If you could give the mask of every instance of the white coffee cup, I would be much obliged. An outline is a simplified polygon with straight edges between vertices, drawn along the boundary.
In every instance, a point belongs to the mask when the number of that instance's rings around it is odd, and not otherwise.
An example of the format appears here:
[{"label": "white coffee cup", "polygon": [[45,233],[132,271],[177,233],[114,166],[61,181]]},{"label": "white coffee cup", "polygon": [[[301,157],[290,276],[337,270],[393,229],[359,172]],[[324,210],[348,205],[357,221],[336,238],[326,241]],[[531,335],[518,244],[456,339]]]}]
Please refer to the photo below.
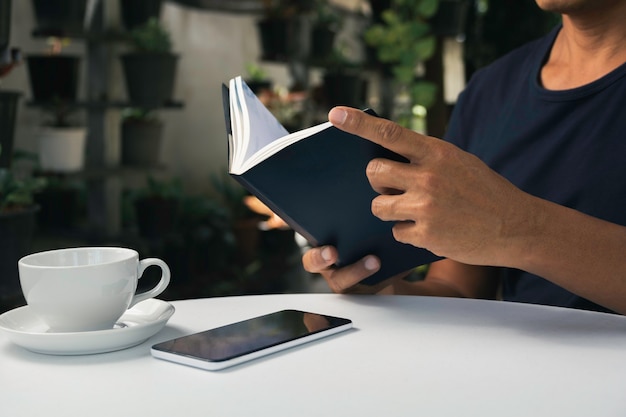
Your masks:
[{"label": "white coffee cup", "polygon": [[[28,305],[37,316],[55,332],[75,332],[111,329],[126,310],[139,302],[159,295],[166,289],[170,280],[170,270],[165,262],[156,258],[148,258],[140,260],[137,252],[131,249],[118,247],[80,247],[54,250],[30,254],[20,259],[18,265],[21,287]],[[147,267],[153,265],[160,267],[162,272],[160,281],[152,290],[135,295],[138,281]]]}]

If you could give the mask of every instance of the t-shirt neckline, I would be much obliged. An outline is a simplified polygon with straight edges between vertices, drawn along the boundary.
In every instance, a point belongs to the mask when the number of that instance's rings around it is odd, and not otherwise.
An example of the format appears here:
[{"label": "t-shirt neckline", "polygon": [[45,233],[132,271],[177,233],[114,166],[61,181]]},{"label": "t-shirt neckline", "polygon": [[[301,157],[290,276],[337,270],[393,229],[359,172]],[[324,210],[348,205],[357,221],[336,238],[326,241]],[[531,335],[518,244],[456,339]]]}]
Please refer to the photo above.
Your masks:
[{"label": "t-shirt neckline", "polygon": [[549,90],[543,87],[540,82],[540,71],[544,64],[548,59],[552,48],[558,34],[562,28],[562,25],[557,25],[549,34],[544,37],[540,47],[534,59],[533,69],[530,80],[532,89],[543,99],[551,101],[567,101],[579,99],[596,93],[606,88],[622,77],[626,75],[626,62],[619,66],[604,76],[592,82],[579,87],[565,90]]}]

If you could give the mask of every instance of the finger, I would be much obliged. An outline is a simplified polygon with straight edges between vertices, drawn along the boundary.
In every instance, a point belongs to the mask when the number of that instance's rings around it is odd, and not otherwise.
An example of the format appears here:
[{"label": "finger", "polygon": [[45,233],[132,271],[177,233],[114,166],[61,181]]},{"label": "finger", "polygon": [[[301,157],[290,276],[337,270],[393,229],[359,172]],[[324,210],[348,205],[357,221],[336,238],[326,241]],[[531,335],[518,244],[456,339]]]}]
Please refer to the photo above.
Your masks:
[{"label": "finger", "polygon": [[408,274],[410,270],[409,271],[399,274],[380,282],[380,283],[373,285],[365,285],[359,284],[355,285],[344,292],[344,293],[357,294],[385,294],[390,295],[395,293],[394,288],[394,282],[400,280],[404,279]]},{"label": "finger", "polygon": [[319,273],[333,266],[338,261],[338,255],[336,249],[331,246],[321,246],[323,247],[313,248],[305,252],[302,257],[303,266],[306,271],[312,273]]},{"label": "finger", "polygon": [[353,108],[340,106],[330,110],[328,117],[330,122],[337,128],[364,138],[369,140],[399,154],[404,156],[413,162],[420,160],[423,156],[429,153],[430,144],[434,139],[404,128],[397,124],[388,120],[370,115],[362,111]]},{"label": "finger", "polygon": [[393,226],[392,231],[394,239],[401,243],[410,244],[419,248],[422,248],[434,251],[432,247],[430,246],[427,238],[419,226],[414,222],[398,222]]},{"label": "finger", "polygon": [[366,174],[373,189],[380,194],[399,194],[405,191],[413,182],[411,179],[412,171],[416,170],[413,165],[381,158],[377,158],[370,161],[366,168]]},{"label": "finger", "polygon": [[268,226],[273,229],[288,229],[289,227],[287,223],[278,216],[276,215],[272,215],[267,221]]},{"label": "finger", "polygon": [[419,215],[419,206],[411,203],[407,199],[404,195],[382,195],[373,199],[371,205],[371,211],[373,215],[384,221],[390,221],[397,222],[408,221],[413,222]]},{"label": "finger", "polygon": [[247,207],[253,211],[260,214],[271,216],[273,213],[270,208],[260,201],[257,197],[251,196],[244,196],[244,202]]},{"label": "finger", "polygon": [[433,241],[428,232],[417,223],[413,222],[398,222],[392,227],[393,238],[399,242],[415,246],[417,248],[425,249],[433,253],[438,256],[444,256],[440,250],[441,248],[432,245]]},{"label": "finger", "polygon": [[327,270],[321,274],[333,292],[337,293],[362,292],[357,290],[360,282],[380,269],[380,260],[376,257],[372,255],[368,255],[355,263],[341,268]]}]

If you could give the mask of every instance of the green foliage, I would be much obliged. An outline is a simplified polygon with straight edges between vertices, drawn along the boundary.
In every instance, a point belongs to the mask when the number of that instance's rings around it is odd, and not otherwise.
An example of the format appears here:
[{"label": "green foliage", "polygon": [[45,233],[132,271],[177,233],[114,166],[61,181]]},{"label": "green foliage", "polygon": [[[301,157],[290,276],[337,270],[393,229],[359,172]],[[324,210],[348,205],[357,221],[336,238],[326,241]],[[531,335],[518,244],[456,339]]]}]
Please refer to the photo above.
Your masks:
[{"label": "green foliage", "polygon": [[[0,213],[18,210],[24,208],[30,207],[34,205],[34,194],[42,190],[46,185],[46,180],[43,178],[34,177],[18,178],[10,169],[0,168]],[[0,147],[0,152],[2,151]]]},{"label": "green foliage", "polygon": [[31,177],[24,179],[19,179],[8,170],[4,169],[0,169],[0,213],[11,211],[32,206],[34,205],[34,194],[43,189],[46,183],[44,178],[39,178]]},{"label": "green foliage", "polygon": [[158,18],[152,17],[143,25],[134,29],[130,33],[130,39],[132,43],[137,50],[142,52],[159,53],[169,53],[172,49],[172,43],[170,34],[161,23]]},{"label": "green foliage", "polygon": [[61,99],[55,96],[51,101],[43,106],[42,110],[52,117],[46,124],[47,126],[54,127],[69,127],[74,124],[69,120],[77,109],[75,105],[67,100]]},{"label": "green foliage", "polygon": [[326,27],[332,30],[339,30],[342,25],[343,21],[342,17],[338,11],[334,7],[330,5],[328,0],[316,0],[314,3],[314,8],[313,23],[314,25]]},{"label": "green foliage", "polygon": [[154,121],[158,121],[159,119],[156,113],[152,110],[140,108],[126,108],[122,110],[121,117],[122,115],[122,121],[143,121],[147,122]]},{"label": "green foliage", "polygon": [[246,71],[248,75],[248,80],[257,82],[264,81],[268,79],[267,73],[264,69],[254,62],[246,63]]},{"label": "green foliage", "polygon": [[244,197],[249,194],[245,189],[225,172],[213,173],[210,178],[211,183],[215,199],[227,209],[233,221],[243,218],[247,218],[257,216],[244,204]]},{"label": "green foliage", "polygon": [[330,54],[324,59],[322,63],[326,69],[327,72],[340,73],[351,73],[361,68],[362,64],[349,56],[349,48],[344,44],[340,43],[334,47]]},{"label": "green foliage", "polygon": [[[185,196],[182,202],[181,223],[181,228],[189,242],[218,242],[220,248],[217,250],[222,250],[235,247],[235,238],[230,225],[230,214],[225,207],[212,197],[203,195]],[[221,258],[226,259],[226,255]]]},{"label": "green foliage", "polygon": [[180,200],[183,196],[183,190],[182,181],[178,177],[160,180],[152,176],[147,177],[146,187],[136,190],[133,197],[137,199],[142,198],[152,198],[173,199]]},{"label": "green foliage", "polygon": [[381,62],[390,64],[395,80],[408,91],[414,104],[418,104],[428,107],[434,103],[437,86],[429,82],[417,80],[416,71],[417,67],[432,57],[436,47],[436,39],[432,32],[428,21],[436,12],[439,4],[438,0],[392,0],[390,9],[385,10],[382,15],[383,23],[371,26],[365,33],[365,42],[376,49]]},{"label": "green foliage", "polygon": [[412,83],[409,88],[409,93],[413,100],[414,104],[418,104],[427,107],[434,102],[437,92],[438,88],[436,84],[427,81],[421,80],[417,80]]}]

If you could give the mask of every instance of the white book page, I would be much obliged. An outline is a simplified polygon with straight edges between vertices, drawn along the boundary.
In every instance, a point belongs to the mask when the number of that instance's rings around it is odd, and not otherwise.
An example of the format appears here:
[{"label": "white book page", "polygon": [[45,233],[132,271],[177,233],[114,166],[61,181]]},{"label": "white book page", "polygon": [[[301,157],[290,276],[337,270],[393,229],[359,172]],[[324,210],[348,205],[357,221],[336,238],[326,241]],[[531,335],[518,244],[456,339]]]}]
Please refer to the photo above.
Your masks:
[{"label": "white book page", "polygon": [[236,91],[235,79],[231,79],[229,85],[229,100],[231,116],[231,129],[232,133],[231,148],[231,166],[228,168],[239,166],[246,160],[244,159],[247,143],[243,124],[243,120],[247,117],[244,113],[244,111],[239,100],[237,100],[237,95],[232,93]]},{"label": "white book page", "polygon": [[244,172],[251,168],[260,162],[266,159],[280,150],[304,138],[311,136],[316,133],[326,129],[332,126],[330,122],[326,122],[300,131],[298,131],[283,137],[273,142],[267,147],[260,149],[243,163],[241,171]]},{"label": "white book page", "polygon": [[239,76],[230,80],[229,84],[230,98],[232,139],[230,173],[240,175],[282,149],[304,138],[331,127],[329,122],[324,123],[295,132],[290,134],[264,105]]},{"label": "white book page", "polygon": [[243,137],[246,142],[244,161],[254,154],[260,149],[265,147],[277,139],[288,134],[288,131],[283,127],[243,81],[240,76],[235,79],[236,89],[236,95],[241,106],[243,117]]}]

